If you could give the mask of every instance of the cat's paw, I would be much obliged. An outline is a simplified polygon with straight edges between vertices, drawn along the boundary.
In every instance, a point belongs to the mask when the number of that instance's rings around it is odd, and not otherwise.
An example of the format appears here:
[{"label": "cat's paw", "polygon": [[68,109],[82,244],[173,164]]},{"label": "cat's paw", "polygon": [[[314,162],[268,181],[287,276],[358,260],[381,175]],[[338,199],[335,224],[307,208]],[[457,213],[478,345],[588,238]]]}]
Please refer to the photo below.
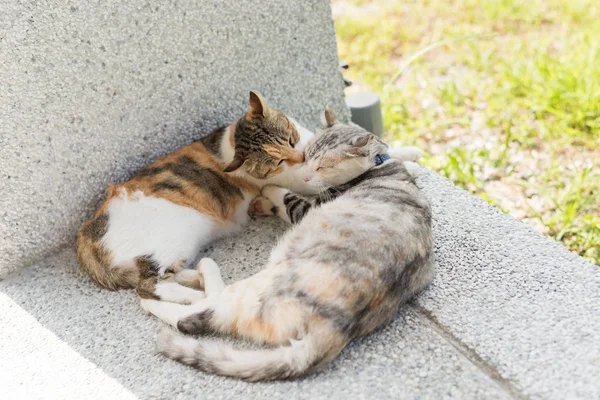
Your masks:
[{"label": "cat's paw", "polygon": [[197,270],[201,277],[204,277],[204,275],[209,274],[215,274],[215,273],[220,275],[220,270],[218,266],[214,260],[210,258],[206,257],[200,260],[197,266]]},{"label": "cat's paw", "polygon": [[393,148],[388,150],[388,154],[394,159],[402,161],[408,161],[415,162],[422,157],[422,150],[417,147],[413,146],[402,146],[404,147]]},{"label": "cat's paw", "polygon": [[414,162],[408,161],[404,161],[404,165],[411,177],[416,178],[420,176],[421,172],[421,168],[419,164]]},{"label": "cat's paw", "polygon": [[274,207],[273,203],[267,198],[261,196],[257,196],[251,203],[249,207],[248,214],[252,216],[267,216],[274,215],[274,210],[273,212]]},{"label": "cat's paw", "polygon": [[276,205],[282,203],[284,196],[290,191],[287,189],[285,189],[278,186],[270,185],[266,185],[261,191],[261,196],[268,199],[271,203]]},{"label": "cat's paw", "polygon": [[140,304],[142,308],[147,314],[152,315],[152,311],[155,306],[155,304],[159,302],[158,300],[144,298],[140,298]]}]

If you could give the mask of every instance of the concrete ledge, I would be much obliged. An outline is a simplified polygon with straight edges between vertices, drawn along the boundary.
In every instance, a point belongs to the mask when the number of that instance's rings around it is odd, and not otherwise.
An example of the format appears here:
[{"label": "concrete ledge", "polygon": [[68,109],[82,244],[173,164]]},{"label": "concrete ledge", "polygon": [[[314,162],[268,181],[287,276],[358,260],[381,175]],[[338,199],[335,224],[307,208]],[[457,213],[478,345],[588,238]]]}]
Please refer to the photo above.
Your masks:
[{"label": "concrete ledge", "polygon": [[218,126],[232,122],[246,112],[249,90],[258,90],[274,105],[289,113],[308,127],[317,126],[322,108],[329,103],[343,120],[349,116],[343,101],[343,84],[338,65],[337,52],[329,2],[317,0],[241,2],[236,0],[158,2],[106,0],[100,3],[82,2],[44,2],[26,0],[1,2],[0,68],[2,72],[0,100],[0,276],[37,260],[42,256],[74,241],[76,229],[96,208],[108,182],[120,182],[141,167],[206,134]]},{"label": "concrete ledge", "polygon": [[587,399],[600,397],[600,279],[600,269],[517,220],[503,214],[499,210],[455,187],[449,181],[429,173],[423,180],[424,189],[434,203],[436,252],[440,267],[433,285],[417,301],[429,317],[481,358],[500,376],[525,395],[534,397],[564,399],[578,398]]},{"label": "concrete ledge", "polygon": [[[339,359],[323,372],[295,382],[286,382],[252,384],[204,374],[154,353],[154,342],[161,323],[142,313],[133,292],[114,293],[98,289],[76,273],[75,251],[68,249],[59,255],[27,269],[0,284],[0,335],[15,341],[11,344],[3,340],[0,350],[6,366],[2,375],[4,393],[21,395],[25,398],[60,398],[66,393],[60,388],[73,384],[79,388],[66,398],[87,391],[94,398],[106,398],[107,392],[114,398],[133,395],[140,398],[183,399],[278,398],[326,399],[331,398],[442,398],[449,395],[458,398],[510,398],[496,383],[436,333],[422,317],[410,307],[404,307],[393,324],[347,348]],[[275,235],[262,232],[282,232],[280,224],[262,221],[249,228],[233,247],[232,242],[219,243],[211,253],[222,263],[224,274],[236,279],[253,273],[267,257]],[[69,361],[60,363],[61,371],[59,376],[45,364],[39,364],[36,359],[48,353]],[[59,338],[32,346],[29,337],[55,336]],[[17,370],[14,362],[9,360],[19,360]],[[28,312],[29,318],[21,319]]]},{"label": "concrete ledge", "polygon": [[[600,320],[600,270],[517,221],[464,192],[437,175],[426,172],[421,181],[434,206],[436,249],[439,267],[435,281],[416,301],[402,308],[392,324],[350,346],[323,372],[295,382],[252,384],[206,375],[154,354],[153,349],[159,322],[143,314],[132,292],[109,292],[97,288],[78,274],[74,249],[70,249],[24,270],[0,283],[0,336],[12,339],[0,342],[0,352],[22,362],[28,369],[3,368],[2,385],[12,393],[27,393],[29,398],[53,398],[56,379],[70,385],[70,371],[79,371],[77,385],[85,385],[93,396],[102,397],[100,389],[104,384],[112,392],[144,398],[231,398],[241,395],[259,398],[461,398],[509,398],[588,399],[600,397]],[[262,266],[276,240],[286,227],[274,219],[261,219],[252,223],[240,235],[219,241],[204,252],[219,263],[228,282],[250,275]],[[43,354],[59,340],[69,361],[60,377],[35,362],[26,354],[33,350]],[[35,388],[18,385],[31,379],[37,384]],[[52,337],[47,341],[32,342],[32,337]],[[22,319],[23,312],[31,316]]]}]

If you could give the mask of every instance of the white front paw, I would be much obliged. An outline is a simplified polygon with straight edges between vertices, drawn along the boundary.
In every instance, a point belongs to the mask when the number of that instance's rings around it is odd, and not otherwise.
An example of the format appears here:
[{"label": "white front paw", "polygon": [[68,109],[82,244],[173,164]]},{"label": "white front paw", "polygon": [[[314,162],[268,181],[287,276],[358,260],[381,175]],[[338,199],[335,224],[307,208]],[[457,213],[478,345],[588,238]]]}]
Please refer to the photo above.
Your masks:
[{"label": "white front paw", "polygon": [[141,306],[144,311],[149,314],[152,314],[152,310],[151,312],[152,307],[157,301],[158,300],[148,299],[143,298],[141,299],[140,300]]},{"label": "white front paw", "polygon": [[272,210],[273,210],[274,206],[272,202],[268,199],[262,196],[258,196],[252,201],[249,207],[248,214],[252,216],[269,216],[274,214]]},{"label": "white front paw", "polygon": [[197,266],[197,270],[203,277],[207,274],[219,274],[220,276],[220,270],[218,266],[214,260],[210,258],[206,257],[200,260]]},{"label": "white front paw", "polygon": [[410,161],[414,162],[418,160],[422,157],[422,150],[417,147],[413,146],[404,146],[402,147],[394,148],[389,150],[388,153],[392,158],[403,161]]},{"label": "white front paw", "polygon": [[421,172],[421,168],[419,164],[414,162],[408,161],[404,161],[404,165],[410,175],[414,178],[416,178],[420,176]]},{"label": "white front paw", "polygon": [[263,188],[261,192],[261,196],[270,200],[272,204],[278,204],[282,202],[285,195],[289,190],[277,186],[269,185]]}]

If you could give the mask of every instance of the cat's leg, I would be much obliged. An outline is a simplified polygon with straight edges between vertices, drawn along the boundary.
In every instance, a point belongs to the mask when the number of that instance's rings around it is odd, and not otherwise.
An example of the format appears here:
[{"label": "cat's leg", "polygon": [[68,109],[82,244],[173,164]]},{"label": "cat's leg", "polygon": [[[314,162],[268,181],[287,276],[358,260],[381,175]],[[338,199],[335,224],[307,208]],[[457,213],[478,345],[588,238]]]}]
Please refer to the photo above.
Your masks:
[{"label": "cat's leg", "polygon": [[154,298],[162,301],[183,304],[192,304],[197,302],[206,298],[206,294],[201,291],[197,290],[181,285],[176,282],[160,281],[155,285]]},{"label": "cat's leg", "polygon": [[185,334],[198,335],[224,333],[239,337],[243,337],[259,343],[282,344],[302,334],[301,313],[296,304],[290,303],[283,304],[277,314],[277,318],[265,319],[269,316],[262,315],[259,310],[253,307],[262,301],[257,292],[242,294],[227,290],[218,295],[190,305],[184,305],[148,299],[144,299],[142,305],[145,310]]},{"label": "cat's leg", "polygon": [[224,290],[226,286],[223,280],[218,266],[215,261],[210,258],[204,258],[200,260],[197,268],[199,273],[202,277],[204,282],[205,292],[206,296],[212,296],[216,295],[220,293]]},{"label": "cat's leg", "polygon": [[256,275],[248,280],[241,281],[229,287],[214,297],[209,297],[201,303],[205,307],[192,314],[187,315],[179,320],[176,326],[179,331],[186,334],[208,334],[225,333],[233,336],[246,338],[258,343],[283,344],[301,335],[304,328],[303,319],[304,315],[298,303],[293,301],[269,302],[270,296],[264,292],[270,281],[265,281]]},{"label": "cat's leg", "polygon": [[294,193],[287,189],[275,186],[267,186],[261,190],[261,196],[256,198],[253,204],[256,215],[276,215],[286,222],[294,224],[298,223],[306,214],[310,209],[319,203],[319,200],[315,197],[302,196]]},{"label": "cat's leg", "polygon": [[154,299],[142,298],[141,301],[141,305],[144,310],[154,315],[166,323],[176,328],[179,321],[203,310],[204,308],[201,301],[198,301],[193,304],[185,305],[187,304],[179,304],[172,302],[162,301]]},{"label": "cat's leg", "polygon": [[167,280],[174,281],[180,284],[191,288],[200,290],[204,290],[203,282],[202,277],[196,269],[188,269],[184,268],[186,261],[182,261],[167,268],[164,275],[161,277],[163,280]]},{"label": "cat's leg", "polygon": [[[166,273],[160,277],[160,268],[150,257],[141,257],[136,260],[141,277],[136,288],[136,292],[141,299],[152,299],[183,304],[190,304],[206,297],[203,292],[179,284],[176,280],[177,275],[181,273],[183,269],[179,264],[168,268]],[[194,274],[187,274],[190,281],[194,275],[196,280],[200,281],[200,276],[197,271],[190,271]],[[180,269],[180,272],[172,272]]]},{"label": "cat's leg", "polygon": [[[213,292],[213,295],[201,299],[191,304],[177,304],[173,302],[163,301],[152,299],[141,299],[141,305],[147,312],[152,314],[168,324],[178,329],[184,333],[193,334],[198,334],[221,331],[216,324],[202,322],[210,315],[217,315],[222,322],[219,326],[227,326],[231,321],[230,317],[234,314],[231,308],[231,304],[222,290],[217,293]],[[201,268],[208,273],[205,278],[209,282],[207,287],[215,290],[219,290],[220,282],[220,273],[215,274],[212,266]],[[188,321],[181,326],[181,321],[185,321],[189,317],[195,317]],[[213,282],[218,285],[212,287]]]},{"label": "cat's leg", "polygon": [[419,176],[421,172],[421,169],[419,165],[416,161],[422,157],[422,151],[418,147],[412,146],[405,146],[403,147],[389,149],[388,153],[392,158],[403,162],[404,166],[412,177],[415,178]]},{"label": "cat's leg", "polygon": [[142,299],[143,308],[168,324],[176,328],[182,333],[195,335],[202,334],[225,333],[235,336],[244,337],[259,343],[266,343],[277,344],[285,343],[300,334],[304,326],[302,321],[303,315],[296,302],[271,303],[265,304],[270,298],[264,289],[270,287],[272,279],[268,272],[264,271],[250,278],[236,283],[221,290],[223,286],[217,267],[210,262],[203,262],[200,267],[205,275],[206,291],[214,293],[199,302],[189,305],[184,305],[165,302],[149,299]]},{"label": "cat's leg", "polygon": [[393,158],[400,161],[408,161],[415,162],[419,160],[422,156],[422,151],[418,147],[412,146],[402,146],[404,147],[392,148],[388,150],[388,154]]},{"label": "cat's leg", "polygon": [[[223,294],[210,297],[196,303],[188,305],[179,304],[150,299],[142,299],[142,306],[147,312],[152,314],[171,326],[176,328],[183,333],[190,334],[207,334],[222,331],[226,331],[226,327],[230,325],[232,321],[233,313],[230,302],[225,299],[221,299]],[[220,323],[216,323],[218,319]]]},{"label": "cat's leg", "polygon": [[404,161],[403,163],[405,167],[408,172],[413,178],[417,178],[421,173],[421,168],[419,164],[415,162],[408,161]]},{"label": "cat's leg", "polygon": [[174,281],[184,286],[198,290],[204,290],[204,283],[202,277],[197,270],[189,269],[182,269],[182,270],[173,274]]},{"label": "cat's leg", "polygon": [[419,176],[421,172],[421,169],[419,165],[416,161],[422,157],[422,151],[418,147],[412,146],[402,146],[404,147],[393,148],[388,150],[388,154],[394,159],[399,161],[403,161],[404,166],[412,177],[415,178]]},{"label": "cat's leg", "polygon": [[254,216],[268,216],[275,215],[277,210],[273,203],[268,198],[261,196],[257,196],[251,203],[248,210],[249,215]]},{"label": "cat's leg", "polygon": [[[176,323],[180,316],[184,316],[197,311],[203,307],[200,303],[205,300],[207,296],[215,296],[222,292],[225,286],[218,267],[216,263],[210,258],[203,258],[198,264],[198,271],[194,271],[197,277],[203,280],[203,286],[206,288],[204,293],[180,285],[175,282],[159,282],[156,286],[154,293],[156,297],[152,298],[141,298],[142,307],[148,312],[151,313],[172,326],[177,327]],[[194,307],[187,307],[189,304],[198,306]],[[180,305],[186,305],[182,307],[177,307]]]}]

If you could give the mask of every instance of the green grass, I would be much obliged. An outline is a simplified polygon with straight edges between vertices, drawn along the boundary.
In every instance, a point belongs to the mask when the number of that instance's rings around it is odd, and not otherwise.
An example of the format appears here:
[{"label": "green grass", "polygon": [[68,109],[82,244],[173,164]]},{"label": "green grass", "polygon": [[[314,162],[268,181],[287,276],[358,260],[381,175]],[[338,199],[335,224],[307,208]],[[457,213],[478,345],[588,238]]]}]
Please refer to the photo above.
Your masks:
[{"label": "green grass", "polygon": [[[421,146],[427,153],[425,163],[460,186],[496,205],[564,244],[574,251],[600,266],[600,4],[595,0],[537,0],[526,2],[514,0],[481,1],[407,0],[359,1],[333,0],[340,58],[350,64],[349,78],[357,82],[356,89],[370,89],[382,95],[384,122],[388,139]],[[413,60],[409,58],[434,43],[473,34],[482,35],[433,49]],[[391,80],[399,70],[403,71],[396,81]]]}]

